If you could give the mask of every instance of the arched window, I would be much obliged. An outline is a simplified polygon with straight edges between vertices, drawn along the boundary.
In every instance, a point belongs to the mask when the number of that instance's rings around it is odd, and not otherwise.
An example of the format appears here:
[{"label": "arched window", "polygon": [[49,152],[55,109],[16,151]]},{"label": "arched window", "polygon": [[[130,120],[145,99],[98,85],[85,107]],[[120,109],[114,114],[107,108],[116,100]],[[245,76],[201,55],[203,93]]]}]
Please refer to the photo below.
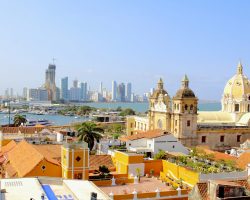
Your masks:
[{"label": "arched window", "polygon": [[235,104],[235,112],[239,112],[239,104]]},{"label": "arched window", "polygon": [[188,106],[189,105],[185,104],[185,110],[188,110]]},{"label": "arched window", "polygon": [[163,123],[162,125],[162,120],[160,118],[157,123],[157,127],[160,129],[162,129]]},{"label": "arched window", "polygon": [[190,108],[190,110],[193,110],[193,105],[191,105]]}]

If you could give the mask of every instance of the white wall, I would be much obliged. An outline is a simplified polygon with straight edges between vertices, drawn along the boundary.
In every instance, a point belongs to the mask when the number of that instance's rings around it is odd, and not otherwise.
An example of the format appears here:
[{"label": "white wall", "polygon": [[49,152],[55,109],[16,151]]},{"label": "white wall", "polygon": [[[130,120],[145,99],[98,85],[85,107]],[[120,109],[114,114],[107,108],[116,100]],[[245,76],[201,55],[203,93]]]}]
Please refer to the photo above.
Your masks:
[{"label": "white wall", "polygon": [[188,154],[189,153],[188,149],[184,146],[183,146],[181,142],[180,142],[172,135],[163,135],[165,136],[158,137],[153,139],[154,143],[153,141],[154,147],[153,145],[154,154],[158,153],[160,149],[165,150],[163,151],[174,152],[180,152],[184,154]]}]

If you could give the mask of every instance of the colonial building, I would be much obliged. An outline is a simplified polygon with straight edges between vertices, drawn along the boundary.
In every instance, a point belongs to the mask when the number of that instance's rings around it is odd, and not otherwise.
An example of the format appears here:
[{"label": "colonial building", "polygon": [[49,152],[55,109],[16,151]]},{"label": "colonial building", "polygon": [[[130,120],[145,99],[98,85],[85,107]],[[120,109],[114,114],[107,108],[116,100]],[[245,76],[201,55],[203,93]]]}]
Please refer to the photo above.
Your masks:
[{"label": "colonial building", "polygon": [[250,138],[250,81],[243,73],[243,68],[240,62],[237,67],[237,72],[227,83],[224,89],[221,102],[222,104],[222,111],[198,111],[198,99],[195,94],[189,86],[189,80],[187,76],[183,78],[180,88],[172,99],[165,89],[162,79],[159,80],[157,88],[149,98],[149,105],[148,120],[142,119],[138,116],[134,117],[132,116],[127,118],[127,134],[132,135],[137,133],[137,131],[141,131],[143,126],[144,131],[159,129],[172,133],[177,138],[186,146],[206,145],[215,150],[224,150],[234,146],[239,146],[241,143]]}]

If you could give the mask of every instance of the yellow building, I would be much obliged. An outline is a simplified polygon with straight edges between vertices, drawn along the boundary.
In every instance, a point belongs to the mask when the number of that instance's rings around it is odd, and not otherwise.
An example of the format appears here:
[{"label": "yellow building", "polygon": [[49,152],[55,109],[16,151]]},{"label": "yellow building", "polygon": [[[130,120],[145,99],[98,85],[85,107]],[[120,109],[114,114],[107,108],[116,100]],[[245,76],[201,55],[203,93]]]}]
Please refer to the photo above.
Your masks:
[{"label": "yellow building", "polygon": [[[243,68],[240,62],[237,67],[237,72],[226,84],[222,97],[222,111],[215,111],[197,112],[198,108],[198,99],[190,88],[188,78],[186,74],[182,81],[181,87],[172,99],[165,89],[162,79],[159,80],[157,87],[149,99],[148,125],[145,119],[143,126],[147,128],[144,131],[160,129],[170,132],[186,146],[206,145],[215,150],[222,150],[229,149],[233,146],[238,146],[246,140],[250,138],[250,81],[243,73]],[[137,134],[135,133],[140,130],[140,126],[135,126],[142,121],[139,116],[127,118],[127,135]]]},{"label": "yellow building", "polygon": [[64,179],[81,179],[88,180],[89,166],[89,149],[87,143],[83,142],[81,143],[66,143],[62,145],[61,154],[62,174]]}]

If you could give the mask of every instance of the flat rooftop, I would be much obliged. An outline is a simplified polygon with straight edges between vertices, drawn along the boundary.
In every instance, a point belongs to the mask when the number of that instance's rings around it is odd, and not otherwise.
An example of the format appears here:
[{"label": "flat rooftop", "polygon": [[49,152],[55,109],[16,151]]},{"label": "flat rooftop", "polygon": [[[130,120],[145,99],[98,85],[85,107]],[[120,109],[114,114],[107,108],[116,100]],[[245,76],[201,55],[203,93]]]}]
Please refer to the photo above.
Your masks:
[{"label": "flat rooftop", "polygon": [[126,183],[125,185],[107,186],[99,186],[100,189],[108,195],[109,194],[112,192],[115,195],[132,194],[135,189],[138,193],[149,192],[155,192],[158,188],[160,192],[173,190],[171,186],[166,186],[164,182],[163,184],[162,181],[157,179],[158,178],[150,178],[142,177],[139,183],[138,184],[130,183]]},{"label": "flat rooftop", "polygon": [[[90,181],[78,180],[65,180],[58,178],[53,178],[40,177],[36,178],[27,178],[5,179],[0,180],[2,192],[2,199],[7,200],[20,200],[41,199],[42,194],[43,196],[44,194],[45,200],[49,199],[68,200],[85,200],[90,199],[91,195],[91,191],[97,193],[98,200],[105,200],[110,198],[106,194]],[[52,195],[56,198],[51,198]]]}]

